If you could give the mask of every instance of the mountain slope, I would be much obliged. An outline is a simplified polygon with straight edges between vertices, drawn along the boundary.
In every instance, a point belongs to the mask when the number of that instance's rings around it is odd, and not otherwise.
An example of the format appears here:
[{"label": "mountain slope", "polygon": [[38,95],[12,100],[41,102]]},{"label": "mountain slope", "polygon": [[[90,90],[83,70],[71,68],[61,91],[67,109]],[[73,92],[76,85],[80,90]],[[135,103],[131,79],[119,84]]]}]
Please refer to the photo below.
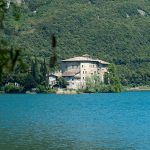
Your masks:
[{"label": "mountain slope", "polygon": [[[24,55],[37,56],[40,60],[44,57],[50,58],[51,48],[50,38],[52,33],[55,33],[58,41],[57,52],[60,59],[81,55],[87,53],[91,55],[107,61],[112,62],[118,65],[120,75],[124,84],[150,84],[150,73],[149,69],[150,65],[150,1],[146,0],[136,0],[132,1],[128,0],[43,0],[25,0],[25,4],[23,4],[22,15],[19,22],[9,19],[8,28],[8,33],[13,31],[16,36],[13,40],[21,45],[25,50]],[[12,21],[15,27],[16,28],[11,27]]]}]

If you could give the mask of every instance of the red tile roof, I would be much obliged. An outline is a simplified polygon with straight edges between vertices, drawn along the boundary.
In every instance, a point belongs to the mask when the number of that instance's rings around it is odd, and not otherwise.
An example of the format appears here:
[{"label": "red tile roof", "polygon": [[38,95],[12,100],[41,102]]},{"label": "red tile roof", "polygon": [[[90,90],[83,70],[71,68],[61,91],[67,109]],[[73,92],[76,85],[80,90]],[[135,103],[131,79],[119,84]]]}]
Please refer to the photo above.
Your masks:
[{"label": "red tile roof", "polygon": [[70,71],[65,71],[62,76],[67,77],[69,77],[74,76],[80,72],[79,70],[68,70]]}]

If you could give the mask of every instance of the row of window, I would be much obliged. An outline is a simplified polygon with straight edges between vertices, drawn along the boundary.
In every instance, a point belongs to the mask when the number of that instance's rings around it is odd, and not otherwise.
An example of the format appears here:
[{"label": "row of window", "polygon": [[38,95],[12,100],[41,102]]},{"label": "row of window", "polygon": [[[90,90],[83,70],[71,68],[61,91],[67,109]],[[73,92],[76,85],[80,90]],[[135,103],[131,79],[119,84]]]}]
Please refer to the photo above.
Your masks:
[{"label": "row of window", "polygon": [[[67,67],[74,69],[80,68],[79,67],[79,65],[75,65],[67,66],[66,64],[65,68],[69,68]],[[96,67],[96,65],[94,64],[90,64],[89,67],[92,68]],[[85,65],[82,65],[82,69],[84,66]]]},{"label": "row of window", "polygon": [[65,66],[66,70],[67,68],[70,69],[78,69],[79,67],[80,66],[73,65],[71,66]]},{"label": "row of window", "polygon": [[[90,74],[93,75],[97,73],[99,74],[99,72],[95,71],[93,71],[95,72]],[[83,79],[84,81],[85,77],[83,77]],[[83,73],[84,75],[84,70]]]},{"label": "row of window", "polygon": [[[92,75],[100,72],[94,71],[95,72],[90,74]],[[87,74],[87,71],[83,71],[83,74]]]},{"label": "row of window", "polygon": [[83,74],[87,74],[87,71],[83,71]]},{"label": "row of window", "polygon": [[[94,64],[90,64],[89,67],[92,68],[96,67],[96,65]],[[85,65],[82,65],[82,69],[84,66]]]}]

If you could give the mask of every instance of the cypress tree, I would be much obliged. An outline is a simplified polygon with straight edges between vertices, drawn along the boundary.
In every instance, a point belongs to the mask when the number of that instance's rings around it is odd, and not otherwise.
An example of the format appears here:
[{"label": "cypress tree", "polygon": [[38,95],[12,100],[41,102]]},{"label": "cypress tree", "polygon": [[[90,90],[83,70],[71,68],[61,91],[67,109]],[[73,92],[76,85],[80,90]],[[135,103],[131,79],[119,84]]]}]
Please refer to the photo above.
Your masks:
[{"label": "cypress tree", "polygon": [[44,60],[40,67],[40,73],[41,77],[40,75],[41,79],[40,83],[41,82],[40,84],[47,86],[48,85],[48,81],[46,76],[48,72],[47,69],[45,58],[44,59]]},{"label": "cypress tree", "polygon": [[51,55],[49,63],[50,71],[54,71],[56,66],[57,60],[56,47],[57,43],[55,35],[53,34],[51,38],[52,40],[52,57]]},{"label": "cypress tree", "polygon": [[43,77],[45,78],[47,73],[47,68],[45,58],[44,59],[44,60],[42,64],[41,63],[40,71]]},{"label": "cypress tree", "polygon": [[32,59],[31,69],[31,73],[35,81],[38,83],[40,82],[40,77],[38,65],[37,60],[36,56],[34,62]]},{"label": "cypress tree", "polygon": [[35,76],[35,64],[33,60],[32,59],[31,68],[31,74],[34,78]]}]

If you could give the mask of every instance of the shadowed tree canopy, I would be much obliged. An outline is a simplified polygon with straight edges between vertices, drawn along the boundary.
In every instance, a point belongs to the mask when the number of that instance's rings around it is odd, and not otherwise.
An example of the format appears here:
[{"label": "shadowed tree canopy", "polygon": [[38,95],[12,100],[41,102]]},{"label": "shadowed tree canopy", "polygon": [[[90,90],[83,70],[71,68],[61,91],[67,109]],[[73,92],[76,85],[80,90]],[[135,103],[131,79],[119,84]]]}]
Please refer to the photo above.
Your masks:
[{"label": "shadowed tree canopy", "polygon": [[[0,0],[0,34],[1,32],[0,37],[0,79],[1,81],[1,77],[2,73],[7,71],[11,72],[13,71],[17,61],[23,66],[23,62],[21,58],[19,58],[20,54],[20,48],[18,48],[8,44],[7,39],[6,41],[4,37],[6,36],[5,33],[6,29],[3,22],[4,22],[5,18],[5,17],[7,14],[8,9],[7,6],[7,1],[5,0]],[[14,4],[13,7],[15,7],[14,14],[15,12],[15,17],[16,17],[17,13],[19,17],[19,12],[16,10],[18,10]],[[19,19],[20,18],[16,19],[19,20]]]}]

